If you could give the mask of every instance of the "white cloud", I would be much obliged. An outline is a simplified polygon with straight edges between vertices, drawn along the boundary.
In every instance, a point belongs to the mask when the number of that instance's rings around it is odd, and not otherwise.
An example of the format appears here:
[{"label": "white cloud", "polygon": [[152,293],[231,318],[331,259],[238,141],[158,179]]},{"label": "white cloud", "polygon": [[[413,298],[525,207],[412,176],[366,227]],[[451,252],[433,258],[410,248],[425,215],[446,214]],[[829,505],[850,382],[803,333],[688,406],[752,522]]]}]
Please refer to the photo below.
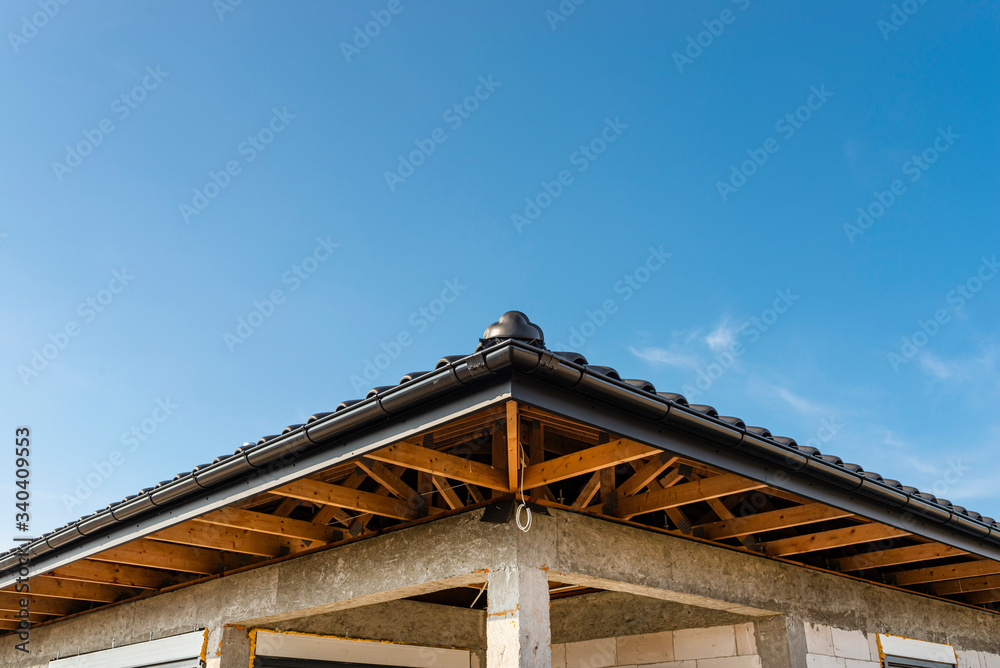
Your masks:
[{"label": "white cloud", "polygon": [[954,362],[948,362],[930,353],[925,353],[919,357],[920,367],[938,380],[944,380],[953,376],[958,369],[958,365]]},{"label": "white cloud", "polygon": [[699,368],[700,363],[699,359],[696,355],[677,349],[677,346],[673,346],[670,350],[659,347],[647,347],[640,349],[630,348],[630,351],[639,358],[649,363],[691,369]]},{"label": "white cloud", "polygon": [[993,340],[983,341],[976,354],[964,357],[945,358],[934,354],[929,351],[923,351],[919,357],[920,369],[937,381],[950,380],[954,382],[964,383],[995,382],[997,377],[997,364],[1000,359],[1000,343]]},{"label": "white cloud", "polygon": [[737,327],[731,324],[728,318],[714,329],[704,340],[712,350],[716,352],[729,349],[735,340],[738,332]]},{"label": "white cloud", "polygon": [[831,412],[818,403],[811,401],[800,396],[783,387],[777,387],[773,387],[776,394],[798,412],[813,415],[827,414]]}]

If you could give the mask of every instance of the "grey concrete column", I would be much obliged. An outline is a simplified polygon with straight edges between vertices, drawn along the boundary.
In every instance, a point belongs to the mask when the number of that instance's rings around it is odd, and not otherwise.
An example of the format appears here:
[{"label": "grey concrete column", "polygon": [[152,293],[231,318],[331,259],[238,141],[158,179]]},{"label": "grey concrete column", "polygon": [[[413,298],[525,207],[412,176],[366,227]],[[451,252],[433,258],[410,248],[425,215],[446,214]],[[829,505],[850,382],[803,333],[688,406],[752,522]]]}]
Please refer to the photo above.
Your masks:
[{"label": "grey concrete column", "polygon": [[246,668],[249,664],[251,645],[247,629],[239,626],[226,626],[210,630],[206,652],[206,668]]},{"label": "grey concrete column", "polygon": [[549,668],[551,664],[551,637],[549,608],[548,577],[546,571],[540,568],[519,563],[491,570],[488,577],[487,604],[487,653],[486,668]]},{"label": "grey concrete column", "polygon": [[763,668],[796,668],[806,665],[806,648],[803,622],[799,620],[782,615],[756,620],[754,624],[756,644]]}]

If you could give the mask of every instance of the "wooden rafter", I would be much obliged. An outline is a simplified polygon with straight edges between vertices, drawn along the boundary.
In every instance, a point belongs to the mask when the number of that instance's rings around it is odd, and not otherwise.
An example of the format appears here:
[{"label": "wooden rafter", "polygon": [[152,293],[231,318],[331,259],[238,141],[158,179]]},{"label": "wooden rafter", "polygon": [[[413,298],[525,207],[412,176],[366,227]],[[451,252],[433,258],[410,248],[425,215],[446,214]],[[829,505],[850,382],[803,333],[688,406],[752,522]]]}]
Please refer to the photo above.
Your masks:
[{"label": "wooden rafter", "polygon": [[425,515],[427,511],[427,502],[420,494],[401,479],[380,462],[362,458],[357,461],[358,467],[365,471],[369,476],[396,496],[405,501],[415,510],[418,515]]},{"label": "wooden rafter", "polygon": [[763,543],[765,553],[772,556],[787,556],[835,548],[909,536],[910,532],[885,525],[872,523],[858,525],[770,541]]},{"label": "wooden rafter", "polygon": [[431,476],[432,483],[441,495],[447,505],[452,509],[460,508],[464,505],[452,487],[447,480],[439,476]]},{"label": "wooden rafter", "polygon": [[203,575],[211,575],[245,565],[253,559],[201,548],[169,544],[145,539],[141,539],[98,553],[88,558],[92,560],[135,566],[143,566]]},{"label": "wooden rafter", "polygon": [[983,591],[973,592],[966,594],[962,597],[966,603],[977,605],[1000,602],[1000,590],[989,590]]},{"label": "wooden rafter", "polygon": [[[350,530],[353,535],[359,535],[365,531],[368,525],[376,516],[371,513],[363,513],[356,516],[350,524]],[[395,466],[390,469],[394,475],[400,476],[404,473],[405,469],[400,466]],[[389,490],[381,486],[375,491],[375,495],[384,496],[389,496]],[[422,489],[422,484],[419,478],[420,474],[418,471],[418,489]]]},{"label": "wooden rafter", "polygon": [[922,544],[871,552],[850,557],[835,559],[830,562],[837,570],[848,572],[899,565],[937,559],[967,555],[967,551],[937,543]]},{"label": "wooden rafter", "polygon": [[931,592],[936,595],[943,596],[954,595],[963,593],[983,591],[1000,589],[1000,574],[980,577],[960,579],[937,583],[930,586]]},{"label": "wooden rafter", "polygon": [[677,462],[679,458],[666,452],[662,452],[655,455],[642,465],[635,469],[635,473],[618,487],[619,497],[632,496],[640,492],[656,479],[665,471]]},{"label": "wooden rafter", "polygon": [[198,522],[188,522],[148,535],[148,539],[174,544],[198,547],[272,558],[294,552],[298,552],[309,547],[310,543],[301,539],[282,537]]},{"label": "wooden rafter", "polygon": [[402,442],[368,454],[369,458],[387,463],[396,464],[423,472],[506,492],[510,491],[507,472],[482,463],[414,445],[410,443]]},{"label": "wooden rafter", "polygon": [[658,449],[625,439],[618,439],[601,445],[594,446],[585,450],[526,467],[523,474],[525,488],[531,488],[586,474],[659,453]]},{"label": "wooden rafter", "polygon": [[302,479],[270,491],[271,493],[327,505],[375,514],[396,519],[415,519],[418,511],[399,499],[391,499],[372,493],[308,479]]},{"label": "wooden rafter", "polygon": [[223,508],[194,519],[193,521],[202,523],[278,536],[322,543],[334,542],[342,537],[341,532],[323,524],[293,519],[237,508]]},{"label": "wooden rafter", "polygon": [[615,515],[621,518],[630,518],[637,515],[681,506],[712,498],[751,491],[765,487],[765,484],[731,474],[722,474],[716,476],[648,492],[620,500]]},{"label": "wooden rafter", "polygon": [[593,473],[588,481],[580,491],[576,499],[572,504],[572,509],[582,509],[586,507],[594,497],[599,489],[601,480],[601,475],[599,471]]},{"label": "wooden rafter", "polygon": [[1000,575],[1000,562],[989,560],[978,560],[954,564],[930,567],[894,573],[896,585],[904,586],[991,575]]},{"label": "wooden rafter", "polygon": [[[36,615],[55,616],[62,616],[73,613],[80,605],[76,602],[64,599],[40,598],[28,596],[30,612]],[[0,591],[0,612],[19,612],[21,608],[21,599],[25,598],[24,594],[15,593],[10,591]]]},{"label": "wooden rafter", "polygon": [[181,582],[190,577],[173,572],[95,561],[84,559],[60,567],[52,571],[42,574],[41,577],[51,577],[61,580],[101,583],[148,590],[155,590]]},{"label": "wooden rafter", "polygon": [[[68,580],[38,577],[30,580],[30,594],[34,596],[49,598],[68,599],[109,603],[119,600],[124,596],[129,597],[135,595],[135,591],[124,587]],[[11,590],[3,590],[12,593],[16,593]]]},{"label": "wooden rafter", "polygon": [[[706,501],[720,519],[724,521],[730,521],[736,519],[730,508],[719,498],[713,498]],[[738,537],[739,542],[747,549],[755,551],[759,549],[759,543],[752,534],[743,534]]]},{"label": "wooden rafter", "polygon": [[298,499],[287,498],[282,500],[278,507],[273,512],[274,515],[281,517],[287,517],[299,506],[300,502]]},{"label": "wooden rafter", "polygon": [[851,517],[851,513],[817,503],[812,503],[780,510],[770,511],[701,525],[697,527],[706,539],[719,540],[781,529],[792,528],[818,522]]},{"label": "wooden rafter", "polygon": [[[321,506],[311,520],[312,523],[325,525],[335,520],[348,529],[351,535],[359,535],[364,528],[357,520],[342,509],[335,506]],[[340,482],[341,486],[351,489],[357,489],[363,481],[367,479],[367,474],[358,469],[349,474],[347,478]],[[400,466],[399,471],[403,471]]]}]

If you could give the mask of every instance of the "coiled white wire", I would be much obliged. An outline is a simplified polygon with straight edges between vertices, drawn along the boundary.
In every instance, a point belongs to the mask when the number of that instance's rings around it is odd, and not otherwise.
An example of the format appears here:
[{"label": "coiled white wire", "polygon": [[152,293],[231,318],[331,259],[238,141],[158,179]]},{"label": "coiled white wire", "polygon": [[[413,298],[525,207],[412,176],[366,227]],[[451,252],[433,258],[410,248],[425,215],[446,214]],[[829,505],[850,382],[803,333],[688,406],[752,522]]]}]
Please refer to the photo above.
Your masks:
[{"label": "coiled white wire", "polygon": [[[515,515],[515,521],[517,526],[522,532],[526,532],[530,529],[532,522],[532,514],[531,510],[527,505],[524,500],[523,476],[524,472],[523,462],[520,461],[522,453],[519,446],[518,450],[520,469],[520,484],[519,484],[521,499]],[[524,511],[527,519],[522,523],[522,511]]]}]

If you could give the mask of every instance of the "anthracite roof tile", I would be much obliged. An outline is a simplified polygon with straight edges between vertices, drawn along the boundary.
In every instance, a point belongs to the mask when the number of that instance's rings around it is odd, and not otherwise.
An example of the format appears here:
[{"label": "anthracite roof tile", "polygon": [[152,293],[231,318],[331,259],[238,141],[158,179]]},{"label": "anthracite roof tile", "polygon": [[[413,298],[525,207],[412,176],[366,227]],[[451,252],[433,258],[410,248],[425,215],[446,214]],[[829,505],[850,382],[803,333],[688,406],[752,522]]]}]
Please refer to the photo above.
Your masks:
[{"label": "anthracite roof tile", "polygon": [[[658,392],[650,381],[638,379],[622,380],[617,370],[612,367],[590,364],[584,355],[573,351],[546,351],[556,358],[595,374],[620,382],[638,392],[653,394],[669,404],[684,407],[739,430],[797,450],[889,487],[897,489],[911,497],[918,497],[992,527],[1000,527],[1000,522],[959,506],[954,506],[946,499],[941,499],[895,480],[885,479],[877,473],[864,471],[858,464],[846,464],[836,455],[822,454],[815,448],[799,445],[790,437],[775,437],[766,427],[748,426],[741,418],[729,416],[721,417],[714,407],[702,404],[689,405],[682,393]],[[479,352],[510,339],[545,351],[543,331],[522,313],[512,311],[505,314],[486,330],[475,351]],[[77,527],[86,520],[116,509],[154,490],[190,477],[216,464],[226,461],[279,437],[274,434],[260,438],[255,444],[245,443],[233,453],[219,456],[210,464],[201,464],[190,471],[178,473],[172,480],[159,482],[155,487],[148,487],[89,515],[42,535],[39,542],[67,528]],[[398,385],[376,387],[369,391],[367,398],[377,397],[388,391],[416,381],[431,372],[421,371],[403,375]],[[320,412],[309,417],[305,426],[364,402],[362,399],[349,399],[340,403],[333,412]],[[467,359],[470,355],[448,355],[439,359],[435,366],[436,371]],[[294,424],[286,427],[281,433],[285,435],[300,429],[305,425]],[[23,547],[9,549],[3,556],[16,552]]]}]

